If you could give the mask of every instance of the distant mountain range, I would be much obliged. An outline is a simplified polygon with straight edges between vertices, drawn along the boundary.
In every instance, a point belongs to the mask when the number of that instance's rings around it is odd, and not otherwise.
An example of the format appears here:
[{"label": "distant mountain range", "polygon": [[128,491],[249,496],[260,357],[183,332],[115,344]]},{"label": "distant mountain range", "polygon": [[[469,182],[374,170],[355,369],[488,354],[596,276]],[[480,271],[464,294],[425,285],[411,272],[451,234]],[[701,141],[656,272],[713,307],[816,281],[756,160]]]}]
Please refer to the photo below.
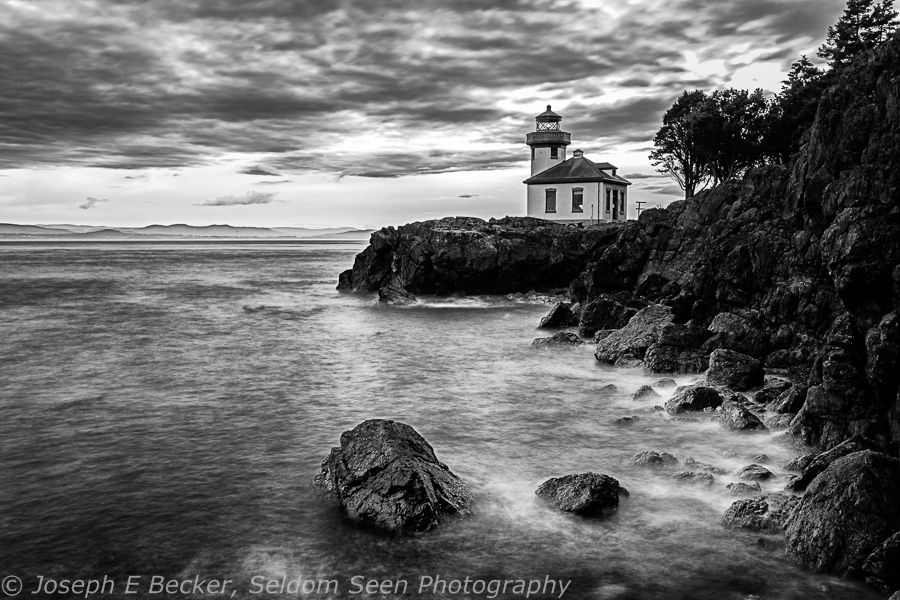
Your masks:
[{"label": "distant mountain range", "polygon": [[238,227],[226,225],[193,226],[184,224],[166,225],[152,225],[138,228],[57,224],[24,225],[0,223],[0,239],[30,239],[43,238],[64,239],[126,239],[141,238],[168,239],[185,238],[278,239],[353,240],[366,240],[373,230],[347,227],[317,229],[313,228],[287,227]]}]

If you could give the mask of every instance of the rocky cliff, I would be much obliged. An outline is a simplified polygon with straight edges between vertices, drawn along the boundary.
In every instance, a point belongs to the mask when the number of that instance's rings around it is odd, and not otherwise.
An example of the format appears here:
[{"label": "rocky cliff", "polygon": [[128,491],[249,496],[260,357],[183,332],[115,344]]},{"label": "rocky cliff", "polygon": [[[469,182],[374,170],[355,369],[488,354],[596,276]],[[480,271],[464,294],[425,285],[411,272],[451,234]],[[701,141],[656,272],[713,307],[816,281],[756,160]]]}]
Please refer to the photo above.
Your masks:
[{"label": "rocky cliff", "polygon": [[817,117],[801,149],[790,165],[767,167],[666,208],[644,211],[636,222],[575,229],[525,217],[490,220],[451,218],[382,229],[372,235],[370,245],[340,277],[339,290],[373,292],[390,286],[416,294],[505,293],[566,287],[581,319],[580,333],[591,337],[596,331],[622,327],[641,307],[656,303],[671,307],[672,321],[659,330],[659,342],[640,357],[665,368],[701,364],[716,347],[741,351],[771,367],[789,368],[806,383],[793,391],[792,401],[799,409],[790,430],[804,443],[827,449],[859,433],[895,456],[900,448],[900,329],[897,312],[900,302],[900,35],[846,69],[822,98]]}]

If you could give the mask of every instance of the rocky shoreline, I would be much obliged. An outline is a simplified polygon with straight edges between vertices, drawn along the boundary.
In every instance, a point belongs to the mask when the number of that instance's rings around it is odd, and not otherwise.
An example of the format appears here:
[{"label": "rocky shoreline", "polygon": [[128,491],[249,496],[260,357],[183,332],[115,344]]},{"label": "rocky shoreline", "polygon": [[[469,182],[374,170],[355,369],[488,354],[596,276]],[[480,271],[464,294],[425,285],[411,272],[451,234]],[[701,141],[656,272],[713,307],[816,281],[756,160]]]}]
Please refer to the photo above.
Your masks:
[{"label": "rocky shoreline", "polygon": [[[706,373],[706,383],[677,391],[665,408],[670,413],[713,411],[723,425],[738,432],[785,427],[793,440],[807,455],[797,460],[798,476],[785,498],[766,496],[736,502],[725,521],[772,531],[785,529],[785,551],[803,565],[826,573],[862,577],[890,593],[900,589],[900,522],[896,517],[900,494],[900,210],[900,37],[896,37],[842,72],[823,96],[815,122],[790,165],[767,167],[690,199],[643,212],[637,221],[576,229],[530,218],[490,219],[450,218],[381,229],[339,280],[339,290],[377,294],[382,303],[411,303],[416,295],[508,294],[565,289],[565,298],[554,306],[541,325],[551,329],[578,329],[544,341],[544,345],[594,343],[597,361],[663,373]],[[597,482],[600,474],[580,474],[571,481]],[[778,415],[760,420],[760,407]],[[784,380],[764,379],[766,373],[784,374]]]}]

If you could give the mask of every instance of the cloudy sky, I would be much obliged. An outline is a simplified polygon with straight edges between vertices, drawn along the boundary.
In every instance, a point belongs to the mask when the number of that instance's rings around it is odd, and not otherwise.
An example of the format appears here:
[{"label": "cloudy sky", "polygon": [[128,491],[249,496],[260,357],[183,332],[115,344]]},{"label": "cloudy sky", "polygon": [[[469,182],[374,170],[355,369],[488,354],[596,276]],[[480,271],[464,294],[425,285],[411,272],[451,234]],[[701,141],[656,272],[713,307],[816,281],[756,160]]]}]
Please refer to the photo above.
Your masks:
[{"label": "cloudy sky", "polygon": [[631,199],[659,204],[681,195],[676,184],[655,172],[647,157],[663,112],[684,89],[755,88],[776,92],[791,63],[804,53],[812,56],[844,8],[842,0],[0,0],[0,222],[137,225],[172,223],[289,226],[379,226],[450,215],[499,216],[524,213],[529,154],[524,138],[548,103],[564,117],[563,127],[590,159],[612,162],[633,182]]}]

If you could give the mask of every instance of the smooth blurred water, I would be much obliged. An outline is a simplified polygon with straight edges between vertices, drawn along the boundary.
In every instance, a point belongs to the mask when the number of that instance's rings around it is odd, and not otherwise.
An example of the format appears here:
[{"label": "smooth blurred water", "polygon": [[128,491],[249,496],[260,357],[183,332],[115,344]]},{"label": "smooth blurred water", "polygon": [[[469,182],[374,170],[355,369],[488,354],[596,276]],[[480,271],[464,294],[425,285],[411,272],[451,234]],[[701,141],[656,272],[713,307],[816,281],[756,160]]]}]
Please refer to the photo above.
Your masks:
[{"label": "smooth blurred water", "polygon": [[[780,479],[763,485],[768,492],[782,489],[786,475],[780,468],[793,454],[778,434],[738,435],[711,423],[672,422],[651,408],[668,397],[635,402],[630,393],[662,376],[597,365],[590,348],[545,350],[529,347],[546,306],[490,297],[430,299],[410,308],[376,306],[370,297],[336,293],[337,273],[350,266],[360,244],[220,243],[1,244],[0,258],[0,576],[19,575],[29,598],[68,596],[32,593],[40,576],[57,580],[107,576],[118,583],[112,598],[200,598],[193,593],[149,594],[149,577],[231,579],[235,598],[296,598],[292,593],[257,593],[252,581],[337,579],[340,591],[300,596],[322,598],[395,597],[391,594],[356,594],[350,578],[407,580],[409,597],[487,598],[490,594],[419,591],[420,576],[479,580],[572,580],[564,598],[631,599],[741,599],[755,593],[770,599],[881,598],[859,584],[804,572],[775,550],[758,545],[759,534],[726,531],[719,520],[732,501],[723,489],[735,477],[719,475],[713,489],[679,486],[665,473],[630,468],[628,458],[650,448],[736,470],[764,452]],[[477,516],[422,535],[394,538],[357,527],[314,494],[310,482],[341,432],[375,416],[412,424],[433,446],[439,458],[474,487],[480,497]],[[611,474],[632,492],[614,517],[595,521],[554,512],[535,500],[534,489],[549,477],[587,471]],[[121,595],[127,576],[142,576],[137,595]],[[616,417],[638,414],[642,419],[632,428],[615,426]],[[604,395],[598,389],[611,382],[619,391]]]}]

